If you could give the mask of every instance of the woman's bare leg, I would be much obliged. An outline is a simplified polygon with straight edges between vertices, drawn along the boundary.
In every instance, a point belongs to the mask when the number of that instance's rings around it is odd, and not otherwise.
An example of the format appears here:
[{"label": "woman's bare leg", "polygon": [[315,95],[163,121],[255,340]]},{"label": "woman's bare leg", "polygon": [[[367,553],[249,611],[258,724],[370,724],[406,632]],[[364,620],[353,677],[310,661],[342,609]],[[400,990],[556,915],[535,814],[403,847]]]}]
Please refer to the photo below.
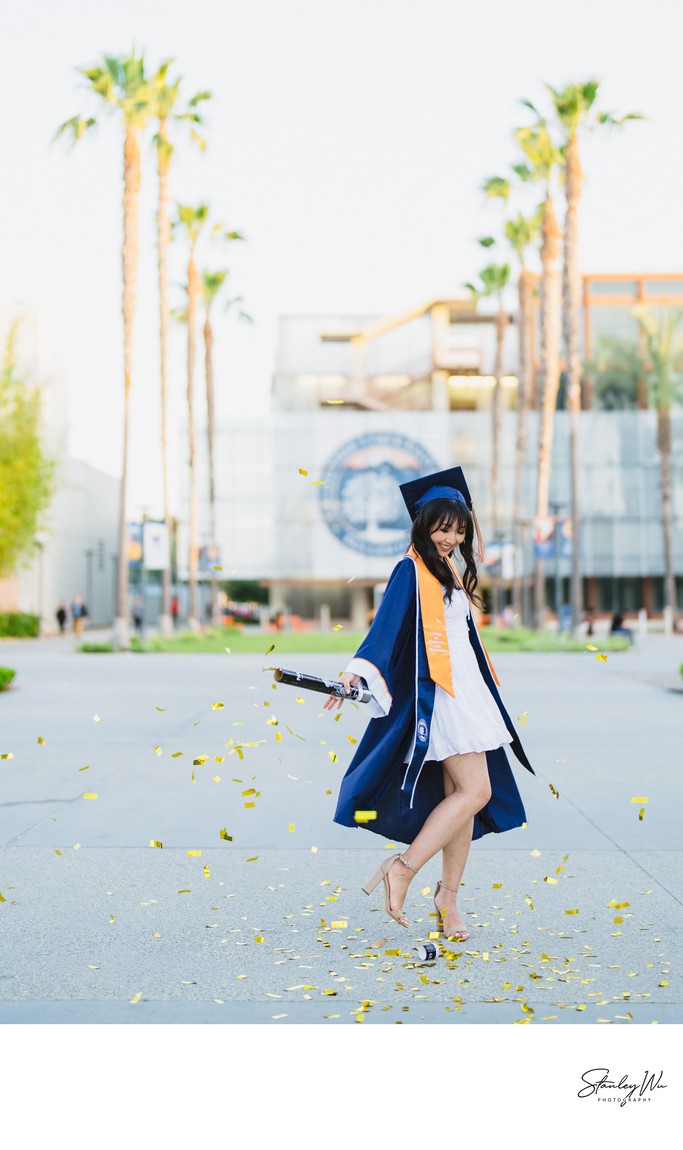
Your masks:
[{"label": "woman's bare leg", "polygon": [[[468,929],[456,907],[457,895],[472,844],[473,816],[442,849],[442,883],[436,904],[441,913],[441,925],[446,936]],[[454,785],[445,765],[443,769],[445,794],[453,793]]]},{"label": "woman's bare leg", "polygon": [[[416,872],[440,850],[444,851],[444,882],[456,888],[463,873],[471,841],[473,816],[488,802],[491,792],[485,752],[449,756],[443,763],[446,795],[429,815],[417,837],[403,854]],[[413,872],[397,860],[390,869],[391,901],[392,909],[397,910],[402,906]],[[453,874],[454,882],[448,882],[446,874]],[[449,926],[452,926],[453,915],[449,914]]]}]

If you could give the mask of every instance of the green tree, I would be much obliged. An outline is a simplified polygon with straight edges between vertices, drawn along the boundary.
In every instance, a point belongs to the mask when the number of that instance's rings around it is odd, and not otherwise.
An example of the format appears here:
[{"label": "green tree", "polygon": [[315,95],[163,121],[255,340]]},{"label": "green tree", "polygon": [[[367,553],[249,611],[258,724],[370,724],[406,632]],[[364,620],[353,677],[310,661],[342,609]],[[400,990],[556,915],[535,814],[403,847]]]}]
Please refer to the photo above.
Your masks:
[{"label": "green tree", "polygon": [[19,321],[15,321],[10,327],[6,340],[0,384],[0,576],[10,574],[18,564],[29,561],[36,532],[42,525],[42,516],[50,501],[54,487],[54,462],[44,451],[41,440],[41,399],[39,389],[31,384],[18,369],[16,359],[16,341]]},{"label": "green tree", "polygon": [[672,545],[671,433],[671,406],[683,400],[683,308],[669,308],[656,312],[643,304],[632,309],[644,337],[644,372],[651,404],[657,410],[657,442],[660,455],[661,497],[661,519],[664,555],[664,601],[674,624],[678,613]]},{"label": "green tree", "polygon": [[171,566],[171,521],[168,482],[167,412],[167,355],[169,311],[168,298],[168,255],[171,239],[172,225],[169,207],[169,185],[171,165],[175,149],[173,141],[174,129],[179,126],[188,128],[193,141],[203,150],[207,144],[198,130],[203,121],[197,107],[211,97],[208,91],[197,92],[189,101],[185,109],[179,106],[181,95],[181,77],[169,80],[168,73],[173,60],[165,60],[151,79],[153,110],[157,128],[154,140],[156,148],[158,193],[157,214],[157,261],[159,304],[161,410],[161,448],[164,519],[168,526],[169,551],[166,569],[163,573],[160,626],[162,633],[171,633],[173,627],[170,610]]},{"label": "green tree", "polygon": [[[215,446],[215,389],[213,356],[214,338],[212,314],[217,299],[225,284],[228,274],[227,270],[213,271],[204,270],[202,278],[205,315],[203,331],[204,341],[207,415],[207,438],[209,473],[210,529],[212,545],[217,543],[215,476],[214,456]],[[211,611],[213,620],[218,621],[218,583],[215,572],[211,572]],[[234,305],[242,302],[242,296],[236,296],[227,301],[225,309],[227,312]],[[250,321],[251,317],[240,308],[239,317]],[[232,238],[238,238],[235,232]]]},{"label": "green tree", "polygon": [[[560,312],[561,284],[559,264],[560,234],[553,199],[557,179],[562,163],[562,154],[554,142],[546,121],[529,101],[522,102],[538,116],[536,122],[530,126],[518,129],[515,135],[527,161],[514,167],[521,181],[538,183],[542,187],[541,222],[541,249],[539,390],[541,409],[538,454],[538,472],[536,502],[536,515],[543,518],[548,516],[551,463],[555,413],[560,379]],[[537,625],[542,625],[545,614],[545,565],[543,560],[536,560],[536,605]]]},{"label": "green tree", "polygon": [[188,253],[185,288],[187,301],[185,319],[187,326],[187,380],[186,389],[188,424],[189,508],[189,599],[188,624],[191,630],[199,630],[197,598],[198,554],[197,523],[196,457],[196,436],[194,398],[194,380],[196,353],[196,336],[197,308],[201,290],[201,281],[196,262],[196,245],[209,217],[209,206],[203,202],[195,206],[178,203],[174,229],[183,231],[188,245]]},{"label": "green tree", "polygon": [[618,118],[607,112],[597,113],[594,107],[599,87],[599,81],[591,80],[581,84],[568,84],[561,91],[547,85],[561,133],[561,145],[564,158],[564,183],[566,206],[564,230],[564,250],[562,276],[562,319],[566,360],[567,394],[570,428],[571,511],[573,531],[571,590],[572,627],[575,637],[583,614],[581,569],[579,539],[579,489],[578,428],[581,405],[581,382],[582,368],[579,351],[579,314],[581,303],[581,288],[578,255],[578,209],[583,182],[583,174],[580,156],[580,142],[582,134],[597,125],[611,127],[641,117],[634,113]]},{"label": "green tree", "polygon": [[[496,346],[494,370],[494,385],[492,401],[492,452],[491,475],[492,501],[492,532],[494,539],[499,538],[500,526],[500,471],[502,408],[502,381],[504,357],[504,342],[509,319],[505,306],[504,298],[510,277],[510,264],[490,263],[479,272],[479,284],[467,283],[466,287],[477,301],[482,298],[493,298],[496,303]],[[494,616],[499,611],[497,577],[494,581],[494,601],[493,606]],[[495,242],[491,237],[486,237],[478,241],[483,248],[490,248]]]},{"label": "green tree", "polygon": [[[494,368],[494,386],[492,402],[492,524],[494,536],[498,532],[500,525],[499,498],[499,468],[502,404],[502,382],[504,355],[504,342],[509,319],[505,306],[504,298],[510,277],[510,264],[490,263],[479,272],[479,283],[465,283],[466,287],[477,302],[483,298],[494,298],[496,305],[496,345]],[[494,242],[490,236],[479,241],[480,245],[487,248],[492,246]]]},{"label": "green tree", "polygon": [[[123,130],[123,206],[122,291],[124,397],[123,450],[119,513],[117,597],[116,616],[112,638],[114,647],[118,649],[130,646],[128,595],[127,493],[130,397],[132,374],[133,329],[138,257],[138,224],[141,169],[140,135],[149,123],[154,110],[154,93],[145,72],[144,55],[133,52],[130,56],[118,57],[104,56],[101,63],[91,68],[77,70],[87,81],[90,91],[106,105],[108,111],[118,116]],[[76,143],[96,123],[95,119],[76,116],[60,125],[56,136],[68,133]]]}]

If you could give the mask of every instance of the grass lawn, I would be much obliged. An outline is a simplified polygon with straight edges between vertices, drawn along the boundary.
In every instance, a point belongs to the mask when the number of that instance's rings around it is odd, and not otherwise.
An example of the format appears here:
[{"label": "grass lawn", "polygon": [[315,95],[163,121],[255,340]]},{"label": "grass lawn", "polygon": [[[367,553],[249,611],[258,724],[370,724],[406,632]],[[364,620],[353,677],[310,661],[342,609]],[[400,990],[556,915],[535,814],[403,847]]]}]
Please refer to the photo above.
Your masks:
[{"label": "grass lawn", "polygon": [[[132,641],[133,650],[143,653],[167,652],[186,653],[225,653],[227,648],[231,654],[259,653],[265,656],[270,652],[274,661],[281,655],[296,653],[355,653],[365,635],[345,630],[331,633],[309,632],[293,632],[267,633],[225,628],[210,628],[201,633],[181,632],[169,637],[154,637],[143,643],[135,636]],[[489,653],[512,651],[535,652],[586,652],[590,640],[573,641],[568,637],[546,632],[536,632],[522,628],[508,630],[485,628],[481,634]],[[599,652],[613,652],[629,649],[629,640],[623,637],[607,638],[593,643]]]}]

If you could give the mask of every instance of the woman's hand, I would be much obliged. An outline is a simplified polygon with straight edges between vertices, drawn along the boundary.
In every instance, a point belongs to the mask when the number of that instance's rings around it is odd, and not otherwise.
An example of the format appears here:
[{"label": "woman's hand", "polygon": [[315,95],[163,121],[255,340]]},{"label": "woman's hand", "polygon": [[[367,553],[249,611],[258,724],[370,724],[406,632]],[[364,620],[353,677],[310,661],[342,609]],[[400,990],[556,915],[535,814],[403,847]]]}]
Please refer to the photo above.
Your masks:
[{"label": "woman's hand", "polygon": [[[344,686],[347,695],[351,687],[357,685],[360,681],[360,676],[346,672],[340,676],[340,681]],[[323,705],[324,709],[332,710],[335,706],[339,709],[342,706],[344,699],[335,695],[330,695]]]}]

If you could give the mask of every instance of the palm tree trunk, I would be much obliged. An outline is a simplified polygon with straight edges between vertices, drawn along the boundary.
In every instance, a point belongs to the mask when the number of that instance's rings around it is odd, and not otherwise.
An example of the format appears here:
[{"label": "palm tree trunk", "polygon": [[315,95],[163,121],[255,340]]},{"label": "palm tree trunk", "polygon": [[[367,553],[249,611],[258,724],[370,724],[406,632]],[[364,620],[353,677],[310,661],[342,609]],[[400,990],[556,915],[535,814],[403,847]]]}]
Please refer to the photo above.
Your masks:
[{"label": "palm tree trunk", "polygon": [[576,134],[569,137],[565,153],[565,175],[566,211],[564,239],[563,286],[563,324],[568,382],[567,399],[569,413],[572,540],[571,595],[571,623],[573,636],[577,637],[583,611],[581,573],[579,523],[579,452],[578,445],[581,399],[581,367],[578,344],[578,330],[580,299],[580,285],[578,265],[578,207],[583,177]]},{"label": "palm tree trunk", "polygon": [[[543,238],[541,250],[542,269],[540,319],[540,383],[542,404],[539,439],[536,514],[539,518],[548,516],[552,448],[555,414],[560,372],[560,314],[561,282],[557,264],[559,248],[559,230],[552,201],[549,197],[544,203],[543,214]],[[545,589],[545,561],[539,558],[536,562],[536,616],[537,626],[543,626],[546,612]]]},{"label": "palm tree trunk", "polygon": [[122,270],[123,357],[124,361],[124,415],[122,468],[119,511],[117,610],[112,637],[112,644],[116,650],[130,646],[128,595],[127,487],[130,399],[132,371],[132,343],[138,251],[138,211],[140,188],[140,150],[138,129],[129,123],[126,127],[123,158],[124,168]]},{"label": "palm tree trunk", "polygon": [[[216,514],[215,491],[214,447],[215,435],[215,400],[213,362],[213,335],[209,307],[207,307],[204,326],[205,368],[207,411],[207,424],[209,479],[210,524],[211,544],[216,545]],[[211,577],[211,615],[214,622],[218,620],[217,581],[216,575],[212,568]]]},{"label": "palm tree trunk", "polygon": [[[496,350],[494,374],[495,379],[492,403],[492,469],[491,473],[492,495],[492,532],[494,540],[499,539],[500,531],[500,464],[501,444],[503,356],[505,333],[508,320],[504,308],[499,305],[496,321]],[[501,544],[500,570],[492,577],[494,624],[500,609],[500,589],[502,566],[502,542]]]},{"label": "palm tree trunk", "polygon": [[196,321],[197,301],[199,290],[199,278],[194,259],[194,248],[190,253],[187,274],[187,290],[188,310],[187,315],[188,337],[187,387],[189,454],[190,505],[189,512],[189,601],[188,624],[191,630],[197,630],[199,626],[197,606],[197,581],[198,561],[196,471],[195,463],[196,449],[196,437],[194,417],[194,368],[196,352]]},{"label": "palm tree trunk", "polygon": [[532,377],[533,367],[530,342],[531,284],[528,270],[522,262],[519,277],[518,287],[519,305],[519,367],[517,401],[517,427],[516,436],[513,499],[513,521],[515,544],[515,556],[513,590],[513,612],[517,620],[521,620],[523,608],[522,581],[523,564],[521,523],[522,493],[526,445],[527,412],[532,392]]},{"label": "palm tree trunk", "polygon": [[171,542],[169,490],[168,486],[167,405],[168,287],[167,266],[171,232],[171,223],[168,209],[169,195],[168,187],[170,160],[163,143],[166,138],[166,119],[162,117],[159,122],[160,143],[157,154],[158,164],[158,197],[157,230],[160,351],[161,415],[161,437],[163,504],[168,544],[165,569],[162,574],[162,595],[160,629],[162,634],[169,634],[174,630],[170,610],[171,584]]},{"label": "palm tree trunk", "polygon": [[673,559],[672,536],[672,505],[671,482],[671,416],[669,407],[660,406],[657,410],[657,441],[660,454],[660,463],[662,510],[662,524],[664,559],[664,605],[671,609],[672,623],[675,623],[677,612],[677,599]]}]

